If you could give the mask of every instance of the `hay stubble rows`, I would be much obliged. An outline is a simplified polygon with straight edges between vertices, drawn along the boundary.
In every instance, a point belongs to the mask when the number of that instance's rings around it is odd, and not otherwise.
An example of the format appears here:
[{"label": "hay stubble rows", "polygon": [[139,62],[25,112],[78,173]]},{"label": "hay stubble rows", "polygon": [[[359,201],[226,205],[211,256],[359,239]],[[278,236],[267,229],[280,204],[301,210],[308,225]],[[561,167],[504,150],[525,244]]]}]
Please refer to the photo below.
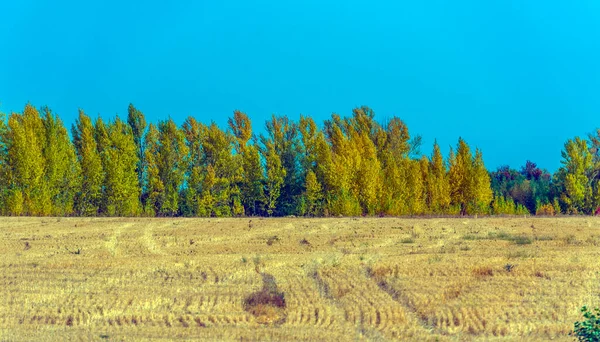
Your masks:
[{"label": "hay stubble rows", "polygon": [[209,340],[501,340],[573,340],[568,334],[579,315],[579,306],[600,304],[600,219],[584,218],[519,218],[441,219],[351,218],[317,219],[292,218],[268,219],[4,218],[0,224],[0,340],[128,340],[190,338]]}]

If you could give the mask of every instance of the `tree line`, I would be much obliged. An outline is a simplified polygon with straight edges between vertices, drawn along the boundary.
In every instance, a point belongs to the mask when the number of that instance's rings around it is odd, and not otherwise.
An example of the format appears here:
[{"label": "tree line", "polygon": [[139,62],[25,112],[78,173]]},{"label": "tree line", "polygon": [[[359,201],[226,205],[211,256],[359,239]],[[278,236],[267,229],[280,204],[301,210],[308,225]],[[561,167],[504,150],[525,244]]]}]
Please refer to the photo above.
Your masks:
[{"label": "tree line", "polygon": [[430,156],[420,154],[421,140],[419,136],[411,137],[404,122],[396,116],[380,124],[371,109],[365,106],[354,109],[348,118],[334,114],[320,126],[310,117],[302,115],[296,123],[285,116],[273,116],[265,123],[265,133],[256,135],[249,117],[241,111],[234,111],[225,130],[213,123],[205,124],[190,116],[179,128],[172,119],[147,124],[144,114],[133,105],[129,105],[126,122],[118,117],[106,122],[99,117],[93,120],[81,110],[69,133],[62,120],[47,107],[37,109],[28,103],[22,113],[13,113],[0,119],[0,215],[111,216],[191,216],[214,217],[239,216],[268,216],[451,215],[593,213],[600,203],[600,169],[599,138],[590,136],[589,142],[578,138],[568,141],[563,152],[563,166],[552,176],[529,161],[519,172],[504,166],[491,174],[485,167],[481,150],[473,150],[461,137],[445,159],[435,142]]}]

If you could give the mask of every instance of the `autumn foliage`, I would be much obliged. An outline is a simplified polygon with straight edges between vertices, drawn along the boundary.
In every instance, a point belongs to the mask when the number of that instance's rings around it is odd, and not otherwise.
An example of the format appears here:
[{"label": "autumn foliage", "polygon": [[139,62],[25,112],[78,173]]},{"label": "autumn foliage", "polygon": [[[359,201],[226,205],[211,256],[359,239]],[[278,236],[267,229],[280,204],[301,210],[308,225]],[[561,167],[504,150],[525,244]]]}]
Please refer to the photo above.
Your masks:
[{"label": "autumn foliage", "polygon": [[436,142],[430,156],[420,153],[420,136],[411,136],[405,123],[396,116],[382,123],[376,120],[373,110],[367,107],[355,108],[347,118],[334,114],[320,126],[310,117],[301,116],[297,123],[284,116],[273,116],[266,122],[263,134],[256,135],[249,117],[241,111],[234,111],[226,129],[188,117],[179,128],[172,119],[148,124],[142,112],[130,104],[126,122],[117,117],[107,123],[100,118],[93,120],[81,110],[69,134],[59,117],[46,107],[39,110],[28,104],[21,113],[12,113],[7,120],[0,120],[0,194],[1,210],[3,215],[158,216],[273,216],[446,215],[593,213],[600,203],[597,138],[590,136],[590,143],[579,138],[568,141],[563,152],[563,166],[553,177],[530,161],[519,171],[504,167],[490,174],[484,165],[482,151],[472,148],[461,137],[445,159]]}]

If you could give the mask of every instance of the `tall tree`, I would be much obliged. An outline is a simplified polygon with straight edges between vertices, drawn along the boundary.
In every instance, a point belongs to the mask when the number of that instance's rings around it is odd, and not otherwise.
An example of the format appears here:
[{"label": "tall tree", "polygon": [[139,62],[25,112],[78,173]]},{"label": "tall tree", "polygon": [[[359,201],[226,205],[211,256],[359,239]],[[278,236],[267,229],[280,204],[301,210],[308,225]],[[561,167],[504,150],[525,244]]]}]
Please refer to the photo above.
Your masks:
[{"label": "tall tree", "polygon": [[159,122],[158,131],[151,123],[148,135],[146,156],[148,171],[148,182],[147,187],[149,195],[148,200],[153,212],[160,215],[169,216],[173,216],[179,214],[179,202],[180,194],[183,189],[185,170],[187,169],[188,155],[189,150],[185,143],[185,138],[183,133],[176,125],[172,119],[171,120]]},{"label": "tall tree", "polygon": [[480,150],[476,149],[475,155],[472,164],[472,176],[470,177],[473,181],[472,186],[473,186],[471,204],[473,213],[480,214],[488,214],[490,204],[493,199],[493,194],[490,185],[490,179],[489,174],[484,164],[482,154]]},{"label": "tall tree", "polygon": [[104,174],[101,158],[97,145],[94,132],[94,127],[90,118],[80,109],[76,123],[72,127],[73,142],[75,147],[81,172],[81,186],[75,198],[75,210],[78,215],[89,216],[95,216],[99,214],[102,198]]},{"label": "tall tree", "polygon": [[428,182],[429,190],[429,205],[431,212],[439,214],[447,212],[450,205],[450,192],[447,174],[447,170],[439,145],[434,141],[433,153],[429,165],[429,178]]},{"label": "tall tree", "polygon": [[[285,171],[284,179],[280,193],[281,199],[277,202],[278,204],[274,211],[276,215],[283,215],[298,214],[299,201],[302,195],[302,185],[303,181],[300,162],[299,158],[301,153],[300,148],[300,144],[297,125],[286,116],[277,116],[273,115],[270,120],[266,122],[266,128],[267,136],[261,135],[262,149],[266,151],[268,143],[272,144],[274,151],[277,155]],[[264,152],[262,157],[266,158]]]},{"label": "tall tree", "polygon": [[45,131],[43,123],[38,111],[32,106],[27,104],[22,114],[14,113],[10,116],[8,123],[8,162],[11,168],[9,192],[10,214],[17,215],[23,214],[30,215],[49,215],[52,210],[52,205],[48,186],[44,183],[45,167],[44,153],[45,143]]},{"label": "tall tree", "polygon": [[202,191],[202,183],[206,170],[204,163],[202,144],[206,130],[206,126],[202,124],[192,117],[188,117],[185,121],[182,128],[185,136],[186,144],[188,148],[189,154],[188,168],[186,174],[186,182],[187,186],[185,187],[182,205],[182,213],[186,216],[195,216],[200,214],[200,202]]},{"label": "tall tree", "polygon": [[42,109],[44,114],[43,121],[45,132],[45,146],[43,150],[43,154],[45,163],[45,173],[44,182],[48,188],[52,204],[52,214],[59,216],[69,215],[73,213],[74,209],[74,201],[76,193],[80,186],[80,170],[74,147],[62,122],[47,106]]},{"label": "tall tree", "polygon": [[207,166],[205,175],[205,179],[203,187],[203,193],[211,198],[211,206],[205,206],[207,212],[212,216],[229,216],[234,213],[235,203],[235,197],[239,195],[236,191],[235,184],[238,180],[239,168],[236,158],[234,158],[232,151],[234,139],[232,135],[222,130],[213,122],[206,130],[202,143],[203,159],[203,164]]},{"label": "tall tree", "polygon": [[589,149],[586,141],[578,137],[567,141],[564,146],[564,150],[561,152],[563,160],[561,162],[563,165],[559,171],[560,182],[564,185],[564,191],[561,197],[562,201],[566,204],[567,210],[571,213],[591,213],[598,203],[599,196],[593,192],[593,175],[594,169],[593,156]]},{"label": "tall tree", "polygon": [[117,117],[107,128],[101,120],[97,120],[96,125],[98,147],[101,148],[100,153],[105,173],[103,207],[109,216],[134,216],[140,214],[140,202],[139,204],[140,190],[136,170],[138,160],[135,143],[133,139],[131,128]]},{"label": "tall tree", "polygon": [[144,191],[144,172],[145,150],[145,138],[144,140],[146,125],[145,115],[132,104],[130,102],[128,109],[128,114],[127,123],[131,128],[137,153],[138,161],[136,168],[138,179],[138,185],[142,190],[140,200],[142,199]]},{"label": "tall tree", "polygon": [[6,214],[10,213],[7,211],[8,205],[6,201],[8,196],[10,180],[10,174],[11,168],[9,163],[8,165],[8,148],[9,144],[8,135],[8,128],[6,122],[6,117],[4,113],[0,112],[0,214]]},{"label": "tall tree", "polygon": [[451,200],[452,204],[460,208],[460,214],[467,214],[468,206],[470,200],[473,196],[473,181],[471,177],[472,173],[472,164],[470,148],[462,138],[459,139],[455,155],[451,149],[449,160],[449,180]]},{"label": "tall tree", "polygon": [[228,123],[234,137],[236,156],[236,165],[241,166],[235,174],[235,189],[234,193],[238,192],[246,215],[259,215],[262,211],[262,205],[264,202],[264,187],[263,183],[264,179],[263,172],[260,159],[259,150],[254,144],[250,144],[250,140],[253,135],[251,122],[249,118],[245,113],[235,110],[233,118],[228,119]]},{"label": "tall tree", "polygon": [[266,143],[264,155],[266,163],[266,182],[265,186],[266,202],[266,210],[268,215],[272,215],[275,211],[279,199],[286,175],[286,170],[283,166],[279,155],[276,150],[274,143],[270,141],[266,141]]}]

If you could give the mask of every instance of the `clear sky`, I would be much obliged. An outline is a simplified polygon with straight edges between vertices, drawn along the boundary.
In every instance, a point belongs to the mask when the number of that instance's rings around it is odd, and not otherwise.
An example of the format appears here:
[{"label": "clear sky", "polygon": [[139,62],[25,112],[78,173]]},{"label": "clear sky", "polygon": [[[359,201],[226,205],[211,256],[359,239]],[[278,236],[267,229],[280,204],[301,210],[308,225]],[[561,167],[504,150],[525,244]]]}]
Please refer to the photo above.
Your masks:
[{"label": "clear sky", "polygon": [[249,113],[256,129],[272,114],[285,114],[295,119],[301,114],[311,115],[320,123],[334,112],[348,116],[354,106],[369,105],[380,119],[396,115],[406,121],[412,134],[422,134],[424,142],[423,152],[429,154],[435,138],[446,152],[462,135],[472,147],[481,147],[488,170],[504,164],[519,167],[529,159],[552,171],[560,166],[560,152],[566,139],[589,133],[600,125],[600,1],[517,0],[321,1],[312,0],[292,1],[76,1],[22,0],[0,2],[0,112],[21,111],[26,103],[50,106],[70,127],[80,107],[92,116],[125,117],[128,104],[132,101],[152,122],[172,116],[179,124],[190,114],[206,122],[213,120],[223,127],[235,108]]}]

